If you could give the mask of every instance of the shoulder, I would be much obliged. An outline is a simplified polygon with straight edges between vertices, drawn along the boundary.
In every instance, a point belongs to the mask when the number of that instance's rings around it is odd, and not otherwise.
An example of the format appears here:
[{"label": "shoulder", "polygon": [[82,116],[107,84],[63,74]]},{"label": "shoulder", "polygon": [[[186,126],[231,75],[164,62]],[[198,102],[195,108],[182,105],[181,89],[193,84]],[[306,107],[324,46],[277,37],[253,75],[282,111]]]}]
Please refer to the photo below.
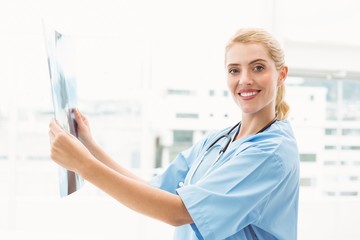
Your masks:
[{"label": "shoulder", "polygon": [[278,120],[273,124],[265,131],[246,138],[239,148],[238,154],[242,155],[249,153],[258,153],[258,154],[266,157],[264,164],[275,164],[282,168],[285,174],[293,170],[298,168],[299,160],[299,156],[297,144],[290,122],[287,120]]},{"label": "shoulder", "polygon": [[287,120],[278,120],[268,129],[265,131],[255,135],[251,141],[257,143],[260,147],[264,148],[265,151],[267,146],[273,147],[270,149],[277,150],[286,149],[290,148],[295,150],[296,148],[297,150],[297,144],[290,122]]},{"label": "shoulder", "polygon": [[298,161],[298,151],[297,142],[293,132],[291,124],[288,120],[283,120],[281,121],[276,121],[273,125],[269,130],[264,132],[263,141],[265,146],[268,145],[273,145],[275,151],[273,152],[276,154],[282,159],[290,157],[296,158],[294,159]]}]

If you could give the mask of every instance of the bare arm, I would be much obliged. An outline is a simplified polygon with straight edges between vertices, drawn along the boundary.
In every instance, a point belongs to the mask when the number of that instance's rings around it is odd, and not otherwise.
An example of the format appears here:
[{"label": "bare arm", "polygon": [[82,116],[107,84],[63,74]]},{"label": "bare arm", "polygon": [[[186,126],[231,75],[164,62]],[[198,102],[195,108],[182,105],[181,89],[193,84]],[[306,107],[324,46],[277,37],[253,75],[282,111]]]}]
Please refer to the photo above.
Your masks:
[{"label": "bare arm", "polygon": [[129,178],[131,178],[138,181],[144,182],[144,180],[114,160],[98,145],[94,142],[93,144],[87,147],[94,157],[99,160],[108,167],[121,174]]},{"label": "bare arm", "polygon": [[90,129],[90,125],[86,117],[77,109],[73,109],[74,114],[78,127],[78,138],[86,147],[91,153],[94,157],[110,168],[121,174],[131,178],[139,181],[143,181],[142,179],[127,169],[111,158],[95,141],[92,137]]},{"label": "bare arm", "polygon": [[140,213],[157,219],[174,226],[179,226],[185,224],[192,223],[192,220],[180,197],[162,190],[152,187],[145,183],[137,181],[128,177],[121,175],[105,166],[95,162],[92,162],[89,167],[80,172],[79,172],[81,176],[101,189],[124,205]]},{"label": "bare arm", "polygon": [[53,120],[50,124],[50,129],[49,134],[51,142],[51,158],[60,165],[70,170],[78,173],[85,179],[101,189],[126,206],[138,212],[175,226],[192,223],[192,219],[179,196],[153,187],[143,182],[137,180],[131,176],[124,175],[112,168],[97,159],[79,140],[67,133]]}]

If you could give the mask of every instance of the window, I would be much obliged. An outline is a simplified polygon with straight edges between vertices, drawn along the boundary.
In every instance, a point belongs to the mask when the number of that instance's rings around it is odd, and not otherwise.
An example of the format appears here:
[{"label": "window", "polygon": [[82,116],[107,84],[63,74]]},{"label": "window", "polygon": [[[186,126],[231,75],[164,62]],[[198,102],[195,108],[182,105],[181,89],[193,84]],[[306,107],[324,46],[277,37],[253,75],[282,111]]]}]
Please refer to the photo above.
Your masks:
[{"label": "window", "polygon": [[360,136],[360,129],[355,129],[357,128],[352,129],[348,129],[349,128],[345,129],[342,129],[342,135],[349,136]]},{"label": "window", "polygon": [[193,95],[194,93],[193,91],[185,89],[168,89],[168,91],[167,91],[169,95],[183,95],[181,96],[188,95]]},{"label": "window", "polygon": [[347,192],[343,191],[345,192],[340,192],[340,196],[357,196],[358,194],[358,192],[352,191],[345,191]]},{"label": "window", "polygon": [[305,187],[309,187],[313,185],[314,185],[314,179],[310,178],[301,178],[300,181],[300,185]]},{"label": "window", "polygon": [[358,181],[359,180],[359,176],[350,176],[349,179],[351,181]]},{"label": "window", "polygon": [[186,118],[191,119],[195,119],[199,118],[199,114],[197,113],[176,113],[176,118],[181,118],[185,119]]},{"label": "window", "polygon": [[325,134],[328,135],[337,135],[337,129],[335,128],[325,128]]},{"label": "window", "polygon": [[324,165],[328,166],[332,166],[337,165],[336,161],[329,160],[325,160],[327,161],[324,161]]},{"label": "window", "polygon": [[309,153],[307,154],[300,154],[300,161],[303,162],[316,162],[316,154]]},{"label": "window", "polygon": [[177,144],[192,144],[193,142],[193,131],[181,130],[174,130],[173,135],[173,139],[174,145]]},{"label": "window", "polygon": [[342,146],[341,149],[344,150],[360,150],[360,145],[350,145],[346,146]]},{"label": "window", "polygon": [[325,145],[324,148],[326,150],[335,150],[337,147],[333,145]]}]

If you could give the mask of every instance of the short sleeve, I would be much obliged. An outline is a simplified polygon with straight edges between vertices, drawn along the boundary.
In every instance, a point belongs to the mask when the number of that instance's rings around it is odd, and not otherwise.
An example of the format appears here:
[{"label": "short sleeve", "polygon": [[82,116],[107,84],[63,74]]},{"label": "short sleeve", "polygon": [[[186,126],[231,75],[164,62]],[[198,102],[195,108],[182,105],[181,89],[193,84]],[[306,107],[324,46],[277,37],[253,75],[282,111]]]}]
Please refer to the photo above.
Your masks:
[{"label": "short sleeve", "polygon": [[265,147],[250,146],[239,152],[196,183],[177,189],[177,192],[182,199],[194,222],[192,226],[197,236],[200,234],[203,239],[211,240],[214,239],[225,239],[235,234],[246,226],[257,222],[261,214],[261,210],[264,208],[271,193],[281,181],[284,177],[284,172],[280,161],[278,161],[275,147]]}]

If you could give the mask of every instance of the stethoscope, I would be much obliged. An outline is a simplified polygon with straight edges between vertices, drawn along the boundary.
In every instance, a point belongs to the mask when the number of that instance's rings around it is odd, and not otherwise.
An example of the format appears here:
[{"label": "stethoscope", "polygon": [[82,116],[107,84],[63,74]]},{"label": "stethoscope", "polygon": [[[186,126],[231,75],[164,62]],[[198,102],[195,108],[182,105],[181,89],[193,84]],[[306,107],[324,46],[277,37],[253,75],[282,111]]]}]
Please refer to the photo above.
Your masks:
[{"label": "stethoscope", "polygon": [[[225,134],[220,136],[213,141],[205,151],[192,172],[191,172],[187,181],[190,185],[194,176],[206,157],[207,157],[212,150],[218,146],[218,145],[215,144],[219,143],[223,138],[224,144],[220,145],[221,147],[218,154],[216,158],[209,168],[208,169],[203,176],[205,176],[211,171],[214,166],[220,159],[227,149],[231,142],[235,139],[238,134],[240,130],[241,125],[241,121],[235,125]],[[277,121],[276,117],[271,121],[264,127],[255,134],[257,134],[262,132],[269,128],[273,123]],[[237,130],[234,136],[235,137],[231,137],[231,133],[237,128]]]}]

